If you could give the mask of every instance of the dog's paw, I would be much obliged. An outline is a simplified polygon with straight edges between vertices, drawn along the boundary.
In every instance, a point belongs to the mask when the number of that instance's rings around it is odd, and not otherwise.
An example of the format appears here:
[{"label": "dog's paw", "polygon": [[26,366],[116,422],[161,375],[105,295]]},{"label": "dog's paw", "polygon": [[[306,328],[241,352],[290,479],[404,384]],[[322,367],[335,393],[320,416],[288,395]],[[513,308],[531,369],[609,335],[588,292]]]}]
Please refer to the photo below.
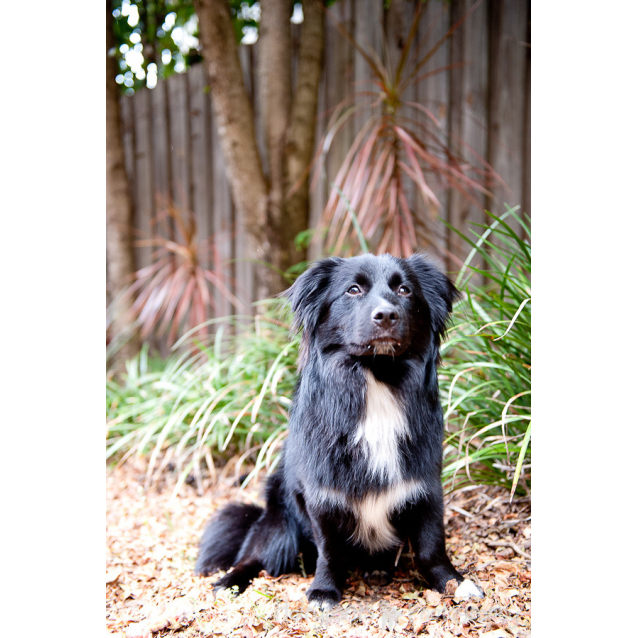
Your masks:
[{"label": "dog's paw", "polygon": [[479,587],[469,579],[465,579],[456,587],[453,598],[460,601],[475,599],[480,599],[484,598],[484,593],[480,587]]},{"label": "dog's paw", "polygon": [[314,611],[326,611],[331,609],[336,606],[340,599],[340,595],[335,590],[315,589],[310,589],[307,594],[310,609]]},{"label": "dog's paw", "polygon": [[238,580],[235,573],[232,571],[212,584],[213,590],[216,594],[222,591],[227,591],[234,596],[237,596],[245,590],[248,584]]}]

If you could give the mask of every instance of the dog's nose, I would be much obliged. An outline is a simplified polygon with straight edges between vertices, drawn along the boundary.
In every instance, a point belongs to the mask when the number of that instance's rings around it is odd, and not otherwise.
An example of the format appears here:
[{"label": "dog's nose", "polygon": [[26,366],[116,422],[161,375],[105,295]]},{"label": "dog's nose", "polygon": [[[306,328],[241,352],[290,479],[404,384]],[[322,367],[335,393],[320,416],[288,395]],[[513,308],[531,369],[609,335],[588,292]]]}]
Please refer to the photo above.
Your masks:
[{"label": "dog's nose", "polygon": [[395,325],[398,319],[398,315],[395,309],[391,306],[387,304],[383,304],[374,309],[371,315],[372,321],[381,328],[389,328]]}]

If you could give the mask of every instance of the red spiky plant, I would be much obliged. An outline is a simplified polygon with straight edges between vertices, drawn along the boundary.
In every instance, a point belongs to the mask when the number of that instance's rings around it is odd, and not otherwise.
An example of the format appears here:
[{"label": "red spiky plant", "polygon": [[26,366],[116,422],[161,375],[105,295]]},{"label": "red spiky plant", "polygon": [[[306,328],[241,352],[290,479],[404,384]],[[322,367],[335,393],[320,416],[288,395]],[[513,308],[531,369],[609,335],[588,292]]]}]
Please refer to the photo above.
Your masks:
[{"label": "red spiky plant", "polygon": [[[198,241],[195,215],[190,211],[184,212],[169,202],[153,221],[154,231],[153,237],[137,241],[135,245],[152,247],[151,263],[139,269],[135,274],[133,283],[126,293],[132,296],[132,310],[142,338],[167,335],[169,344],[173,344],[178,337],[215,316],[215,290],[219,291],[236,309],[243,306],[232,292],[229,283],[224,277],[221,258],[215,248],[213,236]],[[199,258],[203,248],[212,258],[213,268],[204,267]],[[206,334],[206,329],[202,326],[201,335]]]},{"label": "red spiky plant", "polygon": [[[360,246],[363,238],[380,253],[389,251],[398,256],[406,256],[418,249],[417,227],[423,223],[410,203],[407,186],[409,182],[434,218],[442,206],[434,192],[441,187],[454,189],[480,207],[479,195],[488,193],[485,185],[495,176],[488,164],[476,155],[472,164],[452,150],[447,140],[447,132],[427,105],[404,98],[408,86],[431,75],[448,71],[451,65],[429,71],[425,68],[434,55],[474,9],[476,4],[434,44],[422,58],[408,66],[408,61],[425,3],[419,3],[397,64],[383,63],[376,53],[363,47],[338,23],[337,27],[363,57],[372,71],[376,89],[358,93],[338,106],[330,119],[321,149],[325,155],[332,141],[349,119],[362,112],[371,113],[356,135],[331,185],[331,192],[323,212],[323,222],[328,229],[326,242],[336,254],[341,253],[349,240]],[[455,146],[464,146],[456,140]]]}]

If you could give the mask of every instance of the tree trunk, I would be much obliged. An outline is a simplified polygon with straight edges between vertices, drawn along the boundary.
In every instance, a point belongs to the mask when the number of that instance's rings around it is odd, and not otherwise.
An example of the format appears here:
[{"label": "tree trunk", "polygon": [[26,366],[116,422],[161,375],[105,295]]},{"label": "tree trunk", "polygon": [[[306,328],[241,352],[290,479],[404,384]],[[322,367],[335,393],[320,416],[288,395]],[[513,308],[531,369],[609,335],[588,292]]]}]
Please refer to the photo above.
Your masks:
[{"label": "tree trunk", "polygon": [[282,275],[290,267],[305,257],[305,252],[295,250],[294,237],[308,226],[308,170],[314,147],[317,100],[323,44],[324,14],[321,0],[307,0],[303,3],[304,15],[296,92],[291,106],[291,73],[290,2],[286,0],[272,0],[262,3],[259,48],[259,98],[262,105],[267,155],[262,166],[255,133],[255,116],[246,91],[227,0],[195,0],[204,59],[208,69],[215,112],[234,201],[244,218],[255,258],[273,266],[257,268],[257,293],[260,297],[271,296],[280,292],[289,284]]},{"label": "tree trunk", "polygon": [[111,325],[112,337],[123,343],[122,347],[118,350],[112,363],[113,370],[121,370],[124,362],[136,355],[139,350],[139,342],[131,322],[130,301],[120,293],[130,284],[135,267],[131,239],[132,217],[132,207],[125,167],[121,131],[121,123],[119,107],[119,91],[115,81],[116,69],[115,57],[109,56],[109,51],[114,45],[112,30],[111,2],[106,2],[106,28],[107,42],[106,69],[106,236],[108,289],[111,296],[112,321]]},{"label": "tree trunk", "polygon": [[280,232],[285,253],[282,257],[282,262],[292,266],[306,258],[306,252],[295,249],[294,239],[298,234],[309,227],[309,175],[315,143],[318,93],[321,78],[324,37],[324,9],[322,0],[304,0],[303,5],[304,15],[297,71],[297,79],[287,135],[285,152],[286,168],[286,209],[284,217],[286,221]]},{"label": "tree trunk", "polygon": [[264,161],[269,186],[267,210],[268,225],[266,230],[270,235],[270,262],[280,279],[279,284],[280,290],[287,285],[282,275],[288,265],[284,257],[286,237],[281,230],[286,226],[285,213],[285,163],[284,159],[286,132],[288,126],[291,97],[291,63],[290,4],[289,0],[270,0],[261,4],[261,12],[258,48],[258,94],[262,107],[262,126],[265,133],[267,156]]},{"label": "tree trunk", "polygon": [[[226,172],[235,204],[243,216],[251,245],[250,250],[257,260],[269,262],[271,251],[267,226],[268,187],[261,164],[255,134],[254,113],[244,85],[241,66],[228,4],[225,0],[195,0],[194,4],[198,15],[203,56],[207,66],[215,115],[227,168]],[[256,285],[258,297],[265,297],[278,292],[268,268],[258,268]]]}]

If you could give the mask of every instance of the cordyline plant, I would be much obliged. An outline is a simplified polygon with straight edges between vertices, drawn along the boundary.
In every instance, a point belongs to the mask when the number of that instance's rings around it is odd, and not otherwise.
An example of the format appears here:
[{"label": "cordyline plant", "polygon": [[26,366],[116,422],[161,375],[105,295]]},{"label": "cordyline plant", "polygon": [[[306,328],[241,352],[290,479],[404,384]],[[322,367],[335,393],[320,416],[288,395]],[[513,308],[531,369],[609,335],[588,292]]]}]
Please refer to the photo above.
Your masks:
[{"label": "cordyline plant", "polygon": [[[214,245],[214,236],[198,242],[195,215],[191,212],[186,213],[169,203],[154,221],[155,233],[152,238],[138,241],[135,245],[152,247],[151,263],[135,272],[133,283],[125,293],[131,297],[133,320],[139,327],[141,337],[145,339],[151,336],[167,336],[169,344],[173,344],[180,335],[196,326],[202,326],[208,318],[215,315],[214,289],[218,291],[238,309],[242,304],[233,294],[223,277],[221,258]],[[197,255],[203,252],[210,254],[214,265],[212,269],[204,266]],[[205,326],[200,332],[205,333]]]},{"label": "cordyline plant", "polygon": [[[479,227],[472,239],[454,229],[472,248],[456,280],[456,285],[465,294],[454,308],[454,322],[441,349],[443,363],[439,377],[442,402],[449,433],[445,442],[443,476],[444,482],[449,490],[479,483],[507,484],[512,493],[529,490],[531,419],[531,255],[529,242],[520,235],[530,236],[529,217],[510,208],[499,218],[487,212],[493,223]],[[484,267],[474,267],[469,264],[477,253],[481,256]],[[472,272],[484,277],[485,284],[478,286]]]},{"label": "cordyline plant", "polygon": [[[447,71],[449,66],[427,71],[425,67],[434,55],[474,9],[476,4],[420,59],[413,64],[407,64],[425,3],[419,3],[399,59],[395,66],[383,63],[375,53],[361,46],[338,23],[337,27],[363,57],[373,73],[376,90],[358,93],[338,106],[330,119],[321,147],[321,154],[325,157],[332,142],[346,123],[360,112],[372,113],[360,128],[337,173],[323,215],[324,225],[329,228],[327,241],[335,254],[341,254],[348,240],[357,240],[356,234],[361,231],[366,239],[374,243],[378,253],[389,252],[397,256],[408,256],[418,248],[417,227],[420,222],[408,195],[408,183],[413,184],[426,209],[434,213],[442,206],[434,192],[436,188],[452,188],[480,206],[477,195],[489,193],[484,185],[495,176],[488,164],[476,156],[476,165],[472,165],[453,152],[447,142],[447,132],[433,113],[423,104],[405,99],[406,89],[412,84],[434,74]],[[356,211],[360,229],[356,228],[349,208]]]}]

